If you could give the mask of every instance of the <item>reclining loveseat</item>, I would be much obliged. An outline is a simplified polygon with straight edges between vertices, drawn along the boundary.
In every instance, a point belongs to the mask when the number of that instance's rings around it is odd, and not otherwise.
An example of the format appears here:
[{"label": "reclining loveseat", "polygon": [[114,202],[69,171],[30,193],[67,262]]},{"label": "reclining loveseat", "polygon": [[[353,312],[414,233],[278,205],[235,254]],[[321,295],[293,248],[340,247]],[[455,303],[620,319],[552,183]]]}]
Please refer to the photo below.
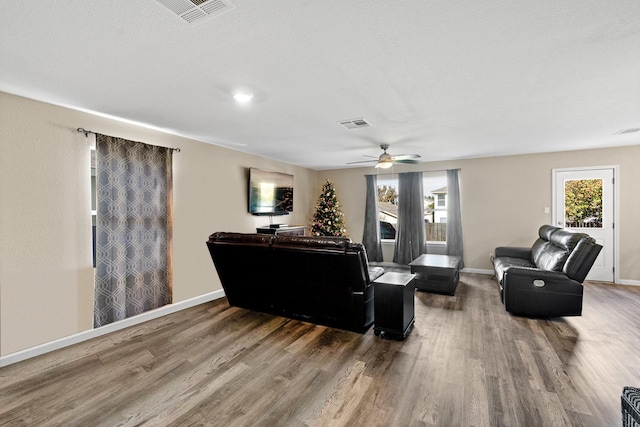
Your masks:
[{"label": "reclining loveseat", "polygon": [[499,284],[501,298],[506,310],[514,314],[533,317],[580,316],[582,311],[583,291],[583,282],[602,248],[595,240],[586,234],[544,224],[539,230],[539,237],[531,248],[513,247],[496,247],[493,262],[495,274]]},{"label": "reclining loveseat", "polygon": [[373,322],[373,281],[385,272],[381,267],[369,267],[364,245],[352,243],[349,238],[290,236],[218,232],[210,235],[207,245],[211,256],[230,305],[311,322],[358,332],[365,332]]}]

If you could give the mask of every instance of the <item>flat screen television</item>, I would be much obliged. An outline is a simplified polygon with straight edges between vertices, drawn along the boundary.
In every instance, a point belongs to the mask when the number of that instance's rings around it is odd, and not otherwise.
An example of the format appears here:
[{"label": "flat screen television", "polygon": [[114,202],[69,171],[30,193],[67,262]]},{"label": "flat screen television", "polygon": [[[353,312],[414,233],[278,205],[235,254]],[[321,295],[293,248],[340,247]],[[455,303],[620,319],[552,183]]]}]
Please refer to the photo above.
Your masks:
[{"label": "flat screen television", "polygon": [[294,179],[293,175],[282,173],[262,170],[254,168],[250,168],[249,173],[249,213],[256,215],[286,215],[293,210],[293,201]]}]

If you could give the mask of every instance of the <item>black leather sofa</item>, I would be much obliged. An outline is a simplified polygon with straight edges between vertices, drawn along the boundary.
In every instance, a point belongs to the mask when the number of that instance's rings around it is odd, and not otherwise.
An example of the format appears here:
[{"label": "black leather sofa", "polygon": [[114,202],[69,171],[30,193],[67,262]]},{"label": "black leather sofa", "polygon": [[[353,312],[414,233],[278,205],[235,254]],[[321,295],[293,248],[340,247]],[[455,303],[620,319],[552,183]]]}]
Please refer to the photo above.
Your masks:
[{"label": "black leather sofa", "polygon": [[381,267],[369,267],[365,249],[361,244],[354,244],[347,238],[289,236],[216,232],[210,236],[207,245],[230,305],[358,332],[365,332],[373,323],[373,287],[371,282],[384,273]]},{"label": "black leather sofa", "polygon": [[586,234],[544,224],[539,230],[539,237],[531,248],[513,247],[496,247],[493,263],[500,290],[500,295],[506,310],[514,314],[533,317],[579,316],[582,312],[583,290],[583,282],[602,248],[595,240]]}]

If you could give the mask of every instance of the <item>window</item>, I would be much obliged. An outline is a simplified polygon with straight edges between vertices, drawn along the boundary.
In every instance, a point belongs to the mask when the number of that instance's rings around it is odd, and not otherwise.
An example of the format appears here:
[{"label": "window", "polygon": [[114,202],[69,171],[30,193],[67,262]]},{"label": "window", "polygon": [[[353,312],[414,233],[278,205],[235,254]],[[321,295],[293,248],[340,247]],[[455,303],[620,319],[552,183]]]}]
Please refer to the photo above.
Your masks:
[{"label": "window", "polygon": [[[446,229],[447,211],[446,207],[447,181],[445,172],[432,173],[424,172],[423,177],[423,185],[425,198],[424,203],[424,211],[426,238],[429,243],[446,243]],[[398,179],[390,174],[389,178],[378,177],[378,191],[380,234],[381,240],[394,240],[396,235],[398,196],[397,190],[398,184]]]},{"label": "window", "polygon": [[579,180],[566,180],[564,185],[565,199],[565,226],[575,228],[589,227],[592,228],[602,228],[603,210],[602,198],[603,194],[603,179],[581,179]]},{"label": "window", "polygon": [[91,206],[92,228],[92,237],[93,259],[93,267],[96,268],[96,222],[97,208],[96,199],[97,195],[96,190],[96,156],[95,145],[91,149]]}]

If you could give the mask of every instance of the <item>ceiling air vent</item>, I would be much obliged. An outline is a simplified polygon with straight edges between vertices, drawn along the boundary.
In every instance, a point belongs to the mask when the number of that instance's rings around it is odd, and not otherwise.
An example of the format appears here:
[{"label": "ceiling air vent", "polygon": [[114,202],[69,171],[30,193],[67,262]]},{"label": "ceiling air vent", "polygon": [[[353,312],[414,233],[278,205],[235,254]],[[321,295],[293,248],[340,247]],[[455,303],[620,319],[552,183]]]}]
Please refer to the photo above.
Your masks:
[{"label": "ceiling air vent", "polygon": [[161,4],[180,17],[184,21],[188,23],[198,23],[210,18],[223,14],[235,8],[236,7],[226,0],[156,0]]},{"label": "ceiling air vent", "polygon": [[372,126],[362,118],[358,118],[356,119],[352,119],[338,122],[342,125],[348,129],[367,127]]}]

